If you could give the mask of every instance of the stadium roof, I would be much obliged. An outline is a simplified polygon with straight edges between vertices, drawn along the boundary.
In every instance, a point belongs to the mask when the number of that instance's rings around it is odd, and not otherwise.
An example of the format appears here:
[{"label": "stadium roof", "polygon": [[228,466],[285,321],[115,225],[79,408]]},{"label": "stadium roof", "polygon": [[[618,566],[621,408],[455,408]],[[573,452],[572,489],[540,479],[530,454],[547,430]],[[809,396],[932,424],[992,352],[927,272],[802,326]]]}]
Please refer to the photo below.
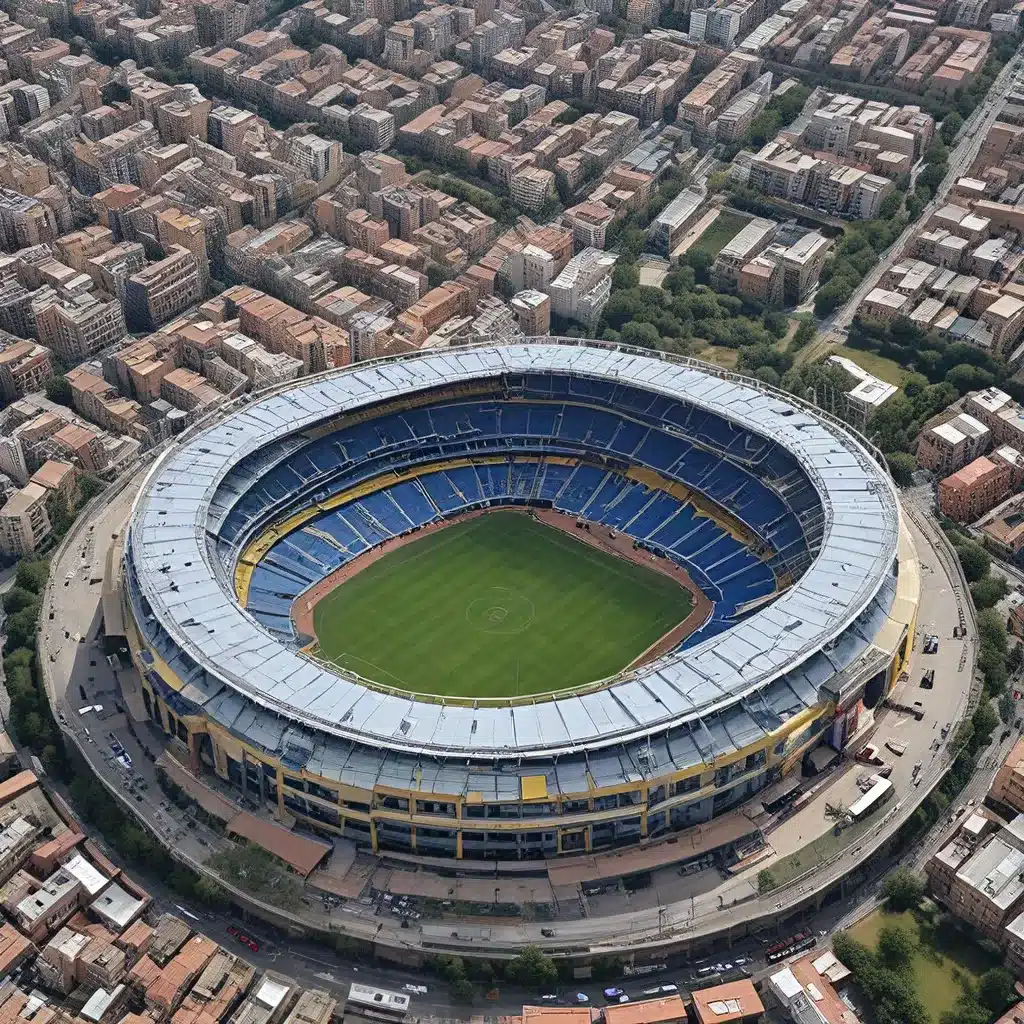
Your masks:
[{"label": "stadium roof", "polygon": [[[868,640],[845,637],[883,589],[891,585],[898,535],[898,509],[890,479],[850,432],[777,391],[695,361],[662,358],[620,348],[546,338],[525,344],[473,346],[360,364],[279,387],[181,439],[159,459],[139,495],[131,527],[131,556],[141,589],[164,630],[210,676],[190,689],[207,688],[209,711],[240,715],[244,700],[208,688],[217,680],[272,713],[332,735],[412,753],[489,757],[536,751],[548,755],[638,739],[688,721],[697,722],[710,751],[741,746],[756,736],[716,735],[713,714],[745,703],[748,730],[761,731],[757,716],[771,704],[765,688],[787,672],[799,675],[788,698],[806,706],[817,701],[817,687],[866,648]],[[821,551],[810,569],[787,591],[725,633],[624,674],[602,690],[500,705],[452,703],[372,689],[357,677],[310,660],[277,639],[240,606],[224,570],[208,549],[209,505],[220,482],[233,465],[276,439],[325,423],[340,413],[409,393],[462,381],[523,372],[566,373],[631,384],[703,408],[782,444],[800,462],[821,496],[826,522]],[[817,663],[824,648],[828,664]]]}]

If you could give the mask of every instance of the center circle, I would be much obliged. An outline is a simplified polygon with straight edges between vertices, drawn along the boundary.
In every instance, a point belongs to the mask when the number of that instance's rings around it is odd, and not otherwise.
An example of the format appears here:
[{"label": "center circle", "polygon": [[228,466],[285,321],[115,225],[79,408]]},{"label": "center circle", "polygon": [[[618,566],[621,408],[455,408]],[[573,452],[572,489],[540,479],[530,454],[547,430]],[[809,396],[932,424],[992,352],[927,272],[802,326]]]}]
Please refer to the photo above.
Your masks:
[{"label": "center circle", "polygon": [[533,603],[517,590],[501,587],[486,588],[469,602],[466,609],[466,620],[470,626],[482,633],[496,635],[507,635],[521,633],[529,627],[535,617],[535,609]]}]

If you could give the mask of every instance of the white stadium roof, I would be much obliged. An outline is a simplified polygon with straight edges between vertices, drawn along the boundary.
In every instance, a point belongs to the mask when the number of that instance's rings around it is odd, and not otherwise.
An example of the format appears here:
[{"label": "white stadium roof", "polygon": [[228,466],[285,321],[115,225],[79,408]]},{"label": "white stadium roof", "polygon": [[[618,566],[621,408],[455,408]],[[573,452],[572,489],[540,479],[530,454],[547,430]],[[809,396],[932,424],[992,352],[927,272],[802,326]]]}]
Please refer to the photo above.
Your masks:
[{"label": "white stadium roof", "polygon": [[[844,635],[887,583],[897,551],[899,513],[891,480],[849,431],[781,393],[703,364],[568,340],[541,339],[508,346],[482,345],[361,364],[282,386],[183,438],[160,458],[139,494],[132,522],[130,552],[140,589],[171,639],[211,676],[277,716],[346,739],[410,753],[427,752],[441,756],[488,757],[535,751],[548,755],[639,739],[740,703],[788,672],[800,676],[799,699],[811,704],[828,673],[811,660],[824,649],[843,647]],[[800,462],[821,496],[826,522],[820,553],[805,574],[789,589],[725,633],[621,675],[602,690],[475,707],[383,691],[339,670],[331,670],[278,641],[240,605],[224,572],[207,545],[211,499],[224,476],[240,460],[292,432],[305,430],[360,406],[461,381],[525,372],[576,374],[628,384],[693,404],[779,442]]]}]

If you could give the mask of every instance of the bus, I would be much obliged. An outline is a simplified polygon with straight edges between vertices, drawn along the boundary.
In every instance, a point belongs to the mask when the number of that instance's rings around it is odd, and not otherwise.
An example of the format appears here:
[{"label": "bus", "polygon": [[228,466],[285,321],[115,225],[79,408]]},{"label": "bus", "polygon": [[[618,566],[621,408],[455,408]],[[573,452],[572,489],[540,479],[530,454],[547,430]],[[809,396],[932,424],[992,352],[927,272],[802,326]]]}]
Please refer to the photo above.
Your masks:
[{"label": "bus", "polygon": [[886,802],[892,797],[894,790],[892,782],[875,773],[871,778],[872,786],[847,809],[851,821],[856,822],[862,820]]},{"label": "bus", "polygon": [[400,1021],[404,1019],[409,1011],[410,995],[355,983],[351,983],[344,1011],[372,1018]]}]

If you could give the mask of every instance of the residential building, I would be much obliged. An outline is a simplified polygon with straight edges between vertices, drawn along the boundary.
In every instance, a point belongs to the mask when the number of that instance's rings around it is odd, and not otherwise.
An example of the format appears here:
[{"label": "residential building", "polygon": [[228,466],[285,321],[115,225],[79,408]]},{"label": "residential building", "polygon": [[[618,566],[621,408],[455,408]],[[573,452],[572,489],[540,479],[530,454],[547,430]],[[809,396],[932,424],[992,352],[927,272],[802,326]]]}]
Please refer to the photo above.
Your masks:
[{"label": "residential building", "polygon": [[929,470],[940,476],[948,476],[975,460],[987,450],[992,436],[990,429],[974,417],[966,413],[958,413],[946,422],[926,429],[918,438],[917,463],[920,468]]},{"label": "residential building", "polygon": [[126,287],[126,307],[130,321],[144,328],[153,329],[199,302],[203,295],[203,284],[200,269],[193,254],[180,245],[171,245],[169,255],[129,278]]},{"label": "residential building", "polygon": [[49,491],[39,484],[30,482],[12,495],[0,509],[0,552],[8,556],[17,557],[34,552],[52,530],[46,507]]},{"label": "residential building", "polygon": [[520,329],[527,337],[546,335],[550,329],[551,300],[545,293],[537,290],[528,289],[515,293],[509,304],[517,317]]},{"label": "residential building", "polygon": [[1004,929],[1019,913],[1024,902],[1024,815],[1018,815],[1005,827],[1001,828],[983,812],[975,811],[966,817],[951,839],[925,864],[931,894],[955,916],[985,937],[1001,943]]},{"label": "residential building", "polygon": [[571,259],[560,274],[548,285],[547,290],[551,300],[551,311],[564,319],[574,320],[587,326],[594,327],[610,295],[611,289],[611,274],[617,258],[616,254],[589,247]]},{"label": "residential building", "polygon": [[838,960],[833,952],[816,950],[790,962],[775,974],[770,975],[768,982],[769,988],[782,1009],[795,1024],[861,1024],[848,1003],[842,998],[835,988],[851,977],[851,972]]},{"label": "residential building", "polygon": [[757,1024],[764,1015],[764,1007],[752,982],[747,979],[709,987],[692,993],[693,1012],[697,1024]]},{"label": "residential building", "polygon": [[998,770],[989,789],[989,798],[1017,813],[1024,813],[1024,739],[1020,739],[1014,745]]},{"label": "residential building", "polygon": [[0,351],[0,400],[10,402],[32,392],[41,390],[53,373],[53,367],[50,349],[31,341],[17,341]]},{"label": "residential building", "polygon": [[1004,463],[996,463],[983,455],[955,473],[940,481],[938,489],[939,507],[941,512],[957,522],[964,523],[972,522],[999,503],[1008,494],[1011,475],[1010,468]]}]

